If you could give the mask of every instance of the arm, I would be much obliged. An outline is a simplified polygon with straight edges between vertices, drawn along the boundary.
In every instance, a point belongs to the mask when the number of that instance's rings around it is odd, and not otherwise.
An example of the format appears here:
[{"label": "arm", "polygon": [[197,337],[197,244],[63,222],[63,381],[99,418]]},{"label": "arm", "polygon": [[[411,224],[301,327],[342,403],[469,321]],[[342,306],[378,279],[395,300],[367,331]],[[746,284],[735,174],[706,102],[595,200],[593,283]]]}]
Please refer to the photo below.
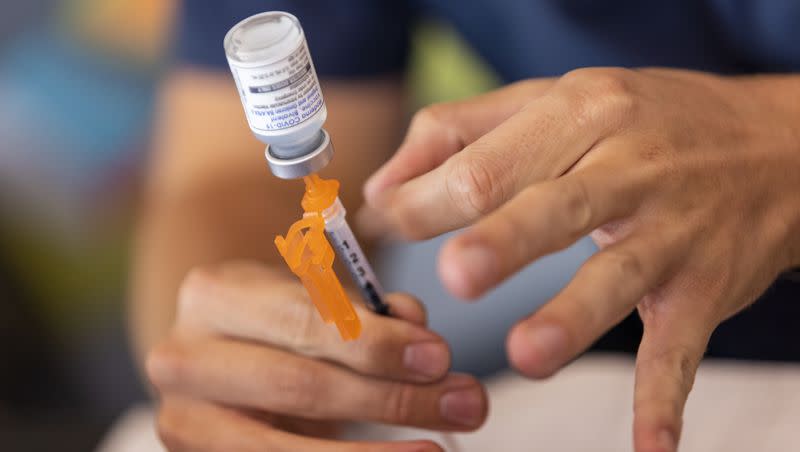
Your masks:
[{"label": "arm", "polygon": [[[161,90],[153,153],[145,185],[136,244],[132,285],[131,322],[137,355],[140,360],[156,341],[163,337],[173,322],[178,286],[191,267],[234,258],[251,258],[270,264],[283,265],[271,242],[275,234],[282,233],[300,214],[301,185],[276,178],[270,174],[263,157],[264,146],[253,137],[248,128],[230,74],[180,69],[167,78]],[[396,143],[403,121],[403,95],[401,82],[395,79],[328,83],[323,85],[329,116],[326,126],[333,138],[337,154],[324,173],[342,179],[342,200],[352,212],[361,202],[359,192],[365,177],[385,159]]]}]

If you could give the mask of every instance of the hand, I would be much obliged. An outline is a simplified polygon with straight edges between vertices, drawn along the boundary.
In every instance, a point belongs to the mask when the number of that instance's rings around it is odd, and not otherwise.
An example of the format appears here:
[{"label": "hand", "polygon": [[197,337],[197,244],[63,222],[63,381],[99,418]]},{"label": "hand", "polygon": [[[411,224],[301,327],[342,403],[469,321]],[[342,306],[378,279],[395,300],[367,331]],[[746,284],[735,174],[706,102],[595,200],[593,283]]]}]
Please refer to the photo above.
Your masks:
[{"label": "hand", "polygon": [[149,354],[147,372],[160,395],[158,423],[160,437],[171,451],[256,451],[271,450],[304,451],[438,451],[442,449],[430,441],[360,443],[334,440],[340,421],[355,420],[407,425],[440,430],[473,430],[484,421],[488,404],[481,384],[471,376],[448,373],[451,353],[442,338],[425,328],[425,313],[419,302],[406,295],[394,294],[387,297],[396,318],[381,317],[358,306],[363,328],[360,339],[348,343],[341,340],[335,327],[323,323],[303,288],[294,278],[253,263],[231,263],[212,270],[194,270],[187,278],[181,289],[176,323],[170,335]]},{"label": "hand", "polygon": [[675,451],[680,434],[683,407],[710,335],[718,324],[752,302],[782,271],[800,262],[798,196],[800,189],[800,137],[797,130],[800,83],[790,77],[727,78],[694,72],[656,69],[579,69],[558,79],[528,80],[470,100],[432,106],[417,114],[399,151],[368,183],[364,191],[369,205],[383,214],[383,227],[411,239],[421,239],[469,225],[469,229],[448,241],[440,253],[439,272],[446,287],[457,296],[474,299],[541,256],[560,250],[589,233],[603,249],[588,260],[565,288],[537,312],[519,322],[508,334],[507,348],[512,365],[530,377],[547,377],[557,371],[636,308],[645,326],[636,364],[634,444],[637,451]]}]

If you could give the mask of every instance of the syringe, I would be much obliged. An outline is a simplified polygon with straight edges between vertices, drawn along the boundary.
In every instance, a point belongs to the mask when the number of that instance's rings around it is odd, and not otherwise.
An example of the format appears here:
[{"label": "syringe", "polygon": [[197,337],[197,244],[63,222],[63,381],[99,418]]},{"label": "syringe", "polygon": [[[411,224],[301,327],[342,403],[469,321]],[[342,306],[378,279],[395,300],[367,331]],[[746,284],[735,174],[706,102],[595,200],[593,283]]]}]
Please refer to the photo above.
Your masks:
[{"label": "syringe", "polygon": [[[360,290],[365,302],[373,311],[383,315],[389,315],[389,307],[384,300],[384,292],[373,270],[346,219],[346,211],[337,195],[330,205],[320,212],[325,222],[325,229],[326,235],[340,259],[348,269],[354,281]],[[322,180],[315,173],[303,178],[306,185],[306,197],[308,197],[310,193],[319,193],[322,184],[328,184],[333,181]],[[305,207],[306,198],[302,201]]]},{"label": "syringe", "polygon": [[299,277],[324,321],[336,324],[344,341],[359,338],[361,330],[360,320],[332,267],[334,250],[350,272],[354,281],[361,291],[368,306],[374,311],[383,315],[389,315],[389,308],[383,299],[383,291],[372,269],[346,220],[344,207],[338,197],[339,182],[333,179],[323,179],[314,173],[304,177],[305,191],[301,204],[305,212],[304,216],[290,227],[286,235],[276,237],[275,244],[291,271]]}]

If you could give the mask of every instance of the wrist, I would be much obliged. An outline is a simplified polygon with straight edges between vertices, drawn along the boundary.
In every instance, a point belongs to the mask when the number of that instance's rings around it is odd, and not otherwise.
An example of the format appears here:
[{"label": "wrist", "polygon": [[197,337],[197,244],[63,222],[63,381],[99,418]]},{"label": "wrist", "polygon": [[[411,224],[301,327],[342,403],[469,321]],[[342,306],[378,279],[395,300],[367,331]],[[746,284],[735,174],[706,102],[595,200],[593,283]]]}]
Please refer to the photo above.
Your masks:
[{"label": "wrist", "polygon": [[743,106],[757,131],[752,138],[753,151],[772,154],[766,159],[773,161],[768,166],[772,167],[768,189],[774,201],[776,215],[769,220],[780,227],[783,252],[780,261],[781,271],[794,272],[800,271],[800,202],[796,202],[800,194],[800,146],[800,75],[767,75],[761,76],[737,77],[741,90],[751,104]]}]

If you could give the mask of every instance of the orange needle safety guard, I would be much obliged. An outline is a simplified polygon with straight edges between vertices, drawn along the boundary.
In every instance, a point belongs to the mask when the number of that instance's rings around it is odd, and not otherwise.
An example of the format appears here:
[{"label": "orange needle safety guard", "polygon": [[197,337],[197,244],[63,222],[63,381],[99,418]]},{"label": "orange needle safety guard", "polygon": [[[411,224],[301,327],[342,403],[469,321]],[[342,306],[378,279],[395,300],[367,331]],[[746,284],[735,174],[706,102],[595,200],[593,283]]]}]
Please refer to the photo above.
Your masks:
[{"label": "orange needle safety guard", "polygon": [[279,235],[275,239],[275,245],[292,272],[299,277],[325,323],[335,323],[343,340],[353,340],[359,338],[361,331],[361,322],[332,267],[335,253],[325,234],[325,222],[322,212],[336,201],[338,194],[339,182],[335,180],[324,180],[315,174],[304,177],[306,192],[301,203],[305,211],[304,217],[291,225],[285,237]]}]

